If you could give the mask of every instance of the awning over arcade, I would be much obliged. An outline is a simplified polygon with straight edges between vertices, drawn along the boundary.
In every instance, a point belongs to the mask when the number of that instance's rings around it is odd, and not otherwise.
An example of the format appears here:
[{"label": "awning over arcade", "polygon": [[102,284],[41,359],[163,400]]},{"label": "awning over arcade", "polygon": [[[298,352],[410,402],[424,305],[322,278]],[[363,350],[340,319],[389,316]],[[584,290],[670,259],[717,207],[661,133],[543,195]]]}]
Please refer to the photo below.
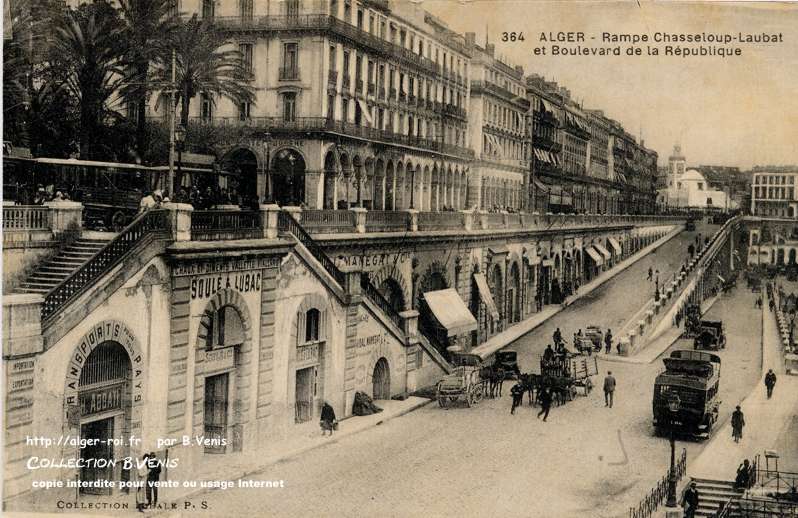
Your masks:
[{"label": "awning over arcade", "polygon": [[598,252],[603,256],[604,260],[608,261],[611,260],[612,256],[610,252],[602,245],[598,243],[596,243],[593,245]]},{"label": "awning over arcade", "polygon": [[622,254],[622,249],[620,244],[615,238],[611,237],[608,238],[608,239],[612,247],[618,255]]},{"label": "awning over arcade", "polygon": [[499,318],[499,314],[487,283],[486,276],[482,273],[475,273],[474,277],[480,296],[480,297],[487,308],[489,313],[493,319],[498,320]]},{"label": "awning over arcade", "polygon": [[424,293],[423,296],[429,308],[440,325],[445,328],[449,337],[458,335],[472,331],[477,329],[477,321],[468,309],[454,288],[450,288],[442,290],[434,291]]},{"label": "awning over arcade", "polygon": [[592,247],[586,247],[585,250],[597,266],[602,266],[604,261],[603,260],[600,254]]}]

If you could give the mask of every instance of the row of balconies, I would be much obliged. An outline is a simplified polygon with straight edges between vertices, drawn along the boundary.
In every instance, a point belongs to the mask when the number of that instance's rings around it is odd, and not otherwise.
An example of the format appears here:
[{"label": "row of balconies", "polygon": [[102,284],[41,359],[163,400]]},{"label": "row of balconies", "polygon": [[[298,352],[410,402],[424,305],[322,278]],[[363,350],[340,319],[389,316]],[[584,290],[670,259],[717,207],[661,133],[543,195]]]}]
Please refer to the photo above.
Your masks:
[{"label": "row of balconies", "polygon": [[252,117],[248,118],[232,117],[216,117],[212,118],[192,117],[191,121],[201,124],[224,127],[232,126],[266,130],[271,133],[288,132],[331,132],[390,144],[414,147],[467,159],[473,159],[475,154],[473,150],[452,144],[429,138],[395,132],[391,130],[371,127],[360,126],[356,124],[322,117],[297,117],[290,121],[279,117]]},{"label": "row of balconies", "polygon": [[526,110],[530,107],[530,101],[525,97],[516,95],[502,86],[489,81],[471,81],[471,92],[472,94],[476,93],[489,92],[509,102],[518,104]]},{"label": "row of balconies", "polygon": [[445,68],[440,64],[411,50],[381,38],[328,14],[310,14],[306,15],[287,16],[271,15],[255,17],[217,17],[213,19],[216,26],[224,30],[234,32],[295,31],[329,31],[339,37],[347,40],[353,45],[364,47],[382,55],[386,58],[403,61],[403,62],[437,77],[447,79],[465,87],[465,81],[463,75],[454,70]]}]

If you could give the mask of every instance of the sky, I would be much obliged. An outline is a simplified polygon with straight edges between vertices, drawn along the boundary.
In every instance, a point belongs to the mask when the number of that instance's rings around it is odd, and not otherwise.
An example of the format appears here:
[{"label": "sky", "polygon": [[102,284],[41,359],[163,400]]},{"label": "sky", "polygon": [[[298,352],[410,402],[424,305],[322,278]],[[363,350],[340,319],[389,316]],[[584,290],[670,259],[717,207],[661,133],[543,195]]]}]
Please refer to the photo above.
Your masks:
[{"label": "sky", "polygon": [[[511,64],[523,65],[526,74],[537,73],[570,89],[571,95],[588,109],[603,109],[606,115],[622,123],[628,132],[639,138],[642,133],[646,146],[659,152],[660,164],[665,164],[675,142],[679,142],[689,165],[724,165],[748,168],[754,165],[798,165],[798,4],[722,2],[633,2],[505,0],[406,0],[416,2],[446,22],[456,33],[475,32],[477,42],[484,46],[486,31],[498,55]],[[702,33],[737,35],[782,34],[782,43],[704,43],[704,47],[741,48],[741,56],[720,57],[714,56],[683,57],[663,55],[666,43],[640,43],[641,56],[551,56],[551,42],[541,42],[542,32],[584,32],[584,47],[622,47],[623,53],[630,44],[602,43],[602,33],[647,35],[652,39],[656,32],[689,34]],[[502,42],[503,32],[524,32],[524,41]],[[657,46],[660,52],[658,56],[647,55],[647,46]],[[534,49],[546,45],[547,55],[534,55]],[[697,48],[702,44],[672,44]],[[562,43],[574,47],[581,43]]]}]

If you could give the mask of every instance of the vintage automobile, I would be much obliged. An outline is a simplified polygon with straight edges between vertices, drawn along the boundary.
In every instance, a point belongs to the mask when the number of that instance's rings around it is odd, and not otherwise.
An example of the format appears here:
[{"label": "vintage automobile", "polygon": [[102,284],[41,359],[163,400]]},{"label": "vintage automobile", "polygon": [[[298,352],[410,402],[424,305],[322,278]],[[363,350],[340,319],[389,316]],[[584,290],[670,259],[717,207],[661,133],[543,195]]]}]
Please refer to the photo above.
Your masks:
[{"label": "vintage automobile", "polygon": [[455,353],[451,361],[456,365],[452,372],[444,376],[438,383],[436,387],[436,398],[440,407],[444,408],[452,405],[459,401],[464,402],[469,407],[480,402],[484,397],[486,386],[486,380],[481,377],[480,373],[484,368],[482,358],[475,354]]},{"label": "vintage automobile", "polygon": [[[721,362],[720,356],[702,351],[676,350],[663,360],[666,369],[655,378],[652,404],[653,414],[653,424],[656,435],[662,435],[669,431],[701,438],[710,438],[713,427],[718,421],[720,401],[719,396],[719,385]],[[671,410],[671,404],[675,401],[676,411]]]},{"label": "vintage automobile", "polygon": [[701,349],[712,350],[717,350],[725,348],[726,343],[726,339],[723,327],[722,321],[717,321],[701,320],[698,325],[696,336],[694,340],[694,348],[697,350]]},{"label": "vintage automobile", "polygon": [[517,379],[521,372],[517,360],[517,352],[512,350],[496,351],[493,367],[495,368],[500,367],[504,373],[504,379]]}]

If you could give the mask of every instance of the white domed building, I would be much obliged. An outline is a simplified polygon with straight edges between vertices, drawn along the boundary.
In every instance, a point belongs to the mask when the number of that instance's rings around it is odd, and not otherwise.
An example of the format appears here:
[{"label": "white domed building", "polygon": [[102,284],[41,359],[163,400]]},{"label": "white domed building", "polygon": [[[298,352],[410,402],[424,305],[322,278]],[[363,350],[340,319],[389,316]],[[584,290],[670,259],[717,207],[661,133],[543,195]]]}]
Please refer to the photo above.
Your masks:
[{"label": "white domed building", "polygon": [[672,208],[680,207],[699,208],[714,208],[724,210],[737,208],[737,203],[728,197],[727,193],[710,185],[704,175],[697,170],[685,168],[685,159],[681,152],[680,146],[676,145],[669,161],[667,180],[667,187],[659,191],[658,200],[660,204]]}]

